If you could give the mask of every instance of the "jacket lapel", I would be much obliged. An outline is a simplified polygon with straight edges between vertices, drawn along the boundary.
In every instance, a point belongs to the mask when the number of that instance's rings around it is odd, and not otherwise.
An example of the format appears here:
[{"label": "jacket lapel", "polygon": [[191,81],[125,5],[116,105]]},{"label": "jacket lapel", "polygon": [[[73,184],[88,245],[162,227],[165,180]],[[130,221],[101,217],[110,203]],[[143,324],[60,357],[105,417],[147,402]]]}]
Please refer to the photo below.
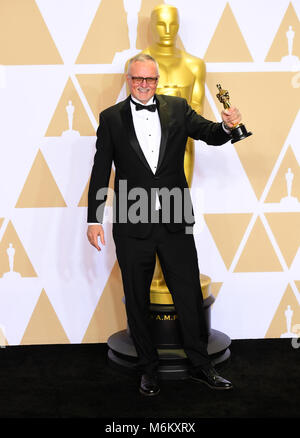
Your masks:
[{"label": "jacket lapel", "polygon": [[158,103],[158,109],[161,126],[161,139],[159,156],[156,174],[158,172],[163,160],[165,154],[167,141],[168,137],[169,129],[168,130],[169,124],[169,117],[168,112],[167,105],[163,99],[159,95],[155,95]]},{"label": "jacket lapel", "polygon": [[152,174],[152,171],[145,157],[137,139],[134,127],[133,122],[130,105],[130,96],[128,96],[128,97],[124,102],[124,104],[121,110],[121,115],[124,126],[127,132],[130,145],[132,146],[135,151],[142,162]]}]

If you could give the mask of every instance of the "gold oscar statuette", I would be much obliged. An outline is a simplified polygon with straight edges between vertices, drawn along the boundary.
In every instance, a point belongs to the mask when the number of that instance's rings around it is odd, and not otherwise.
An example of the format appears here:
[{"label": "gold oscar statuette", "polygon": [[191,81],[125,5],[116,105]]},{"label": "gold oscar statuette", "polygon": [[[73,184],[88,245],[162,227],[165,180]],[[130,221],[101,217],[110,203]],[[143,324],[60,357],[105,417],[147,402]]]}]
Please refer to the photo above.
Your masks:
[{"label": "gold oscar statuette", "polygon": [[[241,123],[239,123],[232,128],[231,131],[232,138],[231,143],[234,143],[248,137],[248,136],[252,135],[252,133],[247,131],[246,127]],[[229,100],[230,99],[228,91],[223,89],[222,88],[220,84],[216,84],[217,88],[218,88],[219,92],[216,96],[218,99],[223,105],[224,109],[227,109],[231,107]]]}]

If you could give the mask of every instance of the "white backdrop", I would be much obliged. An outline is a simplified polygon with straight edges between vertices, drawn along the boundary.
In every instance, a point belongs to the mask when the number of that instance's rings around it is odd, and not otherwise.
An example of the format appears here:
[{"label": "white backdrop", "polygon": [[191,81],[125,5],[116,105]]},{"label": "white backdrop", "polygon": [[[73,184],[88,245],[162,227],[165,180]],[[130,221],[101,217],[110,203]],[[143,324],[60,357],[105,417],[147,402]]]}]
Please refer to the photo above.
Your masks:
[{"label": "white backdrop", "polygon": [[[122,301],[123,292],[119,269],[116,263],[110,223],[105,223],[107,246],[100,254],[90,246],[86,238],[86,195],[94,152],[99,111],[127,97],[123,74],[125,61],[149,44],[148,21],[152,8],[161,2],[154,0],[123,1],[117,0],[0,0],[0,139],[0,324],[1,342],[9,345],[55,343],[105,342],[111,333],[126,327],[126,317]],[[219,121],[221,107],[216,98],[216,82],[229,90],[232,102],[241,109],[246,126],[254,135],[241,143],[216,149],[196,141],[195,168],[192,189],[197,223],[195,233],[201,271],[212,278],[212,291],[216,299],[212,309],[212,326],[234,338],[297,336],[300,320],[300,132],[300,0],[271,0],[175,0],[164,2],[178,7],[180,19],[179,40],[187,52],[205,60],[207,73],[204,116]],[[70,126],[66,108],[70,100],[74,110]],[[294,36],[289,45],[286,33],[291,25]],[[292,175],[291,184],[285,174]]]}]

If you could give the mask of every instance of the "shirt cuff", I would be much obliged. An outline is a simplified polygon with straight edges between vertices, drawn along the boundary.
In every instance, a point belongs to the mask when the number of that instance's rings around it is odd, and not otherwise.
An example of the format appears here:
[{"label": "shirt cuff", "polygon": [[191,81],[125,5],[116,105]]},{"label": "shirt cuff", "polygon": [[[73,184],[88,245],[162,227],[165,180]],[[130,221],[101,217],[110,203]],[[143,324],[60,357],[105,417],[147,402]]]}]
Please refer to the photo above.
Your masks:
[{"label": "shirt cuff", "polygon": [[229,135],[231,135],[231,130],[227,127],[226,127],[224,122],[222,122],[222,126],[224,131]]}]

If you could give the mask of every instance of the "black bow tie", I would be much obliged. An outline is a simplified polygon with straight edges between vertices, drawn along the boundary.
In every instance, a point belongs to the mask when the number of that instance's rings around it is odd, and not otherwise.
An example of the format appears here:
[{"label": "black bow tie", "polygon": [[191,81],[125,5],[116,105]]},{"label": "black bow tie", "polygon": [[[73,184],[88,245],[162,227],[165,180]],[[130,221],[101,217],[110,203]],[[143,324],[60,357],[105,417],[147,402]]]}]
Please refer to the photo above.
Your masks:
[{"label": "black bow tie", "polygon": [[156,104],[147,105],[143,105],[136,102],[131,99],[130,99],[132,103],[136,106],[136,111],[139,111],[144,109],[149,111],[151,112],[155,112],[157,107]]}]

